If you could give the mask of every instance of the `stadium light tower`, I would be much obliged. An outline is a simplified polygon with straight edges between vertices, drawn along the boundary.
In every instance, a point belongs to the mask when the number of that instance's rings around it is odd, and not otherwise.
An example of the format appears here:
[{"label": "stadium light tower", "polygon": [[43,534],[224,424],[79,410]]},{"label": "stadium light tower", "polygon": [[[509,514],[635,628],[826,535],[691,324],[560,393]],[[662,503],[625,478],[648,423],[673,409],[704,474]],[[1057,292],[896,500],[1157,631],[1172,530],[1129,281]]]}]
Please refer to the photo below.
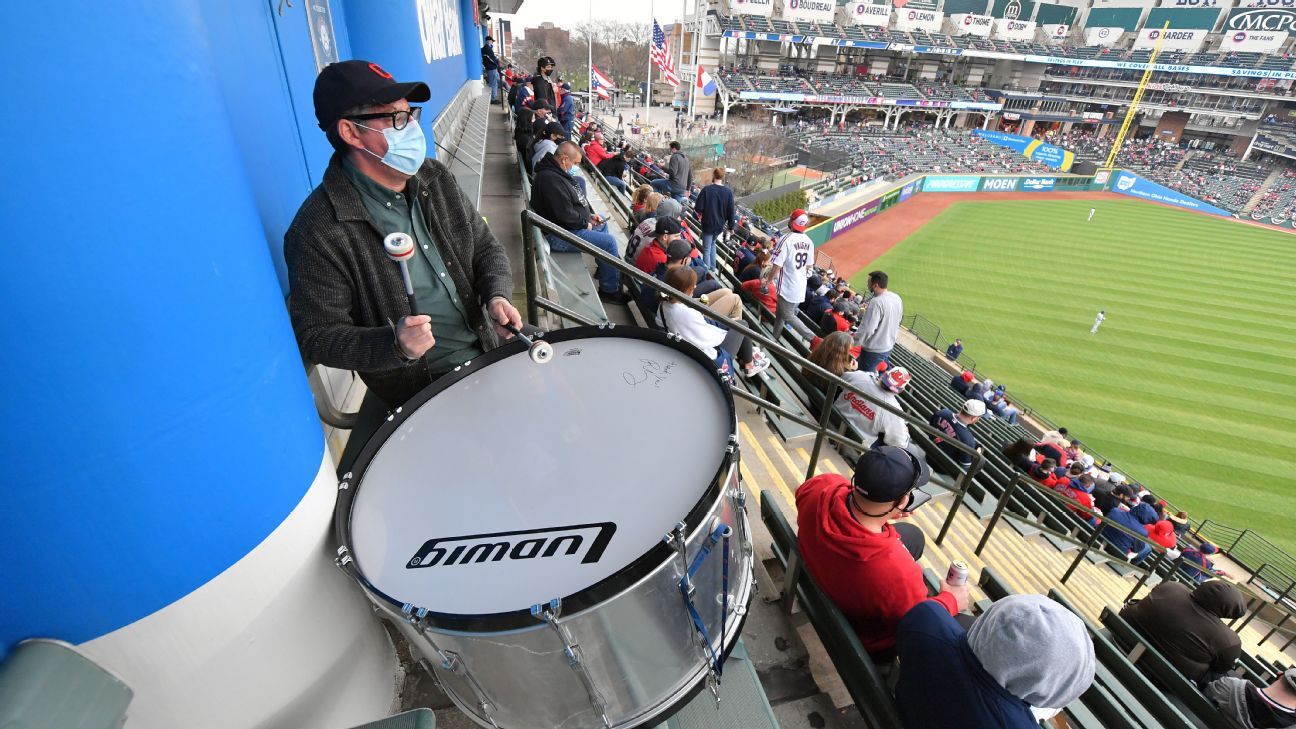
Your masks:
[{"label": "stadium light tower", "polygon": [[1169,21],[1166,21],[1150,55],[1144,73],[1133,97],[1126,115],[1116,136],[1108,156],[1102,168],[1109,176],[1112,171],[1126,135],[1136,114],[1144,93],[1152,75],[1154,66],[1169,28]]}]

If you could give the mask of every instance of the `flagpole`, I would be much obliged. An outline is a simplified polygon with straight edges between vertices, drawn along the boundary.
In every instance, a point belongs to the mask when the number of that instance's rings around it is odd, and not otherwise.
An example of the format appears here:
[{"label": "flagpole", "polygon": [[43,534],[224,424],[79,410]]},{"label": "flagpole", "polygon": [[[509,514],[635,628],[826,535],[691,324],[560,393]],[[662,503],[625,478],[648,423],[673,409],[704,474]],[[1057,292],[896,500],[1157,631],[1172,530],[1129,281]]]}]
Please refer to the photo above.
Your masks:
[{"label": "flagpole", "polygon": [[594,110],[593,74],[592,53],[592,38],[593,34],[592,13],[593,0],[589,0],[588,9],[588,16],[589,29],[587,33],[588,47],[588,61],[589,69],[587,74],[588,94],[587,93],[588,106],[586,115],[587,121],[592,121]]},{"label": "flagpole", "polygon": [[694,65],[694,79],[690,90],[688,102],[688,115],[691,122],[694,117],[694,110],[698,85],[700,81],[700,61],[699,36],[697,30],[697,20],[698,12],[701,0],[694,0],[694,11],[693,15],[695,23],[695,27],[692,44]]},{"label": "flagpole", "polygon": [[[644,96],[645,124],[649,123],[650,119],[650,103],[653,71],[652,52],[652,32],[650,27],[649,36],[648,73],[648,78]],[[655,0],[650,0],[650,23],[655,22]]]},{"label": "flagpole", "polygon": [[[687,6],[688,0],[681,0],[681,13],[678,25],[680,30],[679,34],[676,69],[678,73],[683,73],[683,51],[685,32],[685,21],[687,17]],[[672,94],[672,100],[675,95]]]}]

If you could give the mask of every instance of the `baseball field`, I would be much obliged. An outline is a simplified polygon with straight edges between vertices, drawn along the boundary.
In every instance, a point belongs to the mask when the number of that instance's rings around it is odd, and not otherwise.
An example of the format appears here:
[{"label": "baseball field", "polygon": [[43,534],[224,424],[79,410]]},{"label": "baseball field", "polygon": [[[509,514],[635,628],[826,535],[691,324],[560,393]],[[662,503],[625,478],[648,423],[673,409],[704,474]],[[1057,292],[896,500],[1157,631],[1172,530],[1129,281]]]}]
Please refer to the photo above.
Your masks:
[{"label": "baseball field", "polygon": [[[937,323],[948,338],[959,336],[980,370],[1053,420],[1197,519],[1207,517],[1234,527],[1253,529],[1290,551],[1296,551],[1296,259],[1296,236],[1104,194],[1097,200],[996,201],[991,195],[949,204],[854,277],[861,287],[867,270],[884,269],[891,277],[891,288],[903,297],[906,314],[919,314]],[[1099,309],[1107,319],[1094,335],[1089,332]]]}]

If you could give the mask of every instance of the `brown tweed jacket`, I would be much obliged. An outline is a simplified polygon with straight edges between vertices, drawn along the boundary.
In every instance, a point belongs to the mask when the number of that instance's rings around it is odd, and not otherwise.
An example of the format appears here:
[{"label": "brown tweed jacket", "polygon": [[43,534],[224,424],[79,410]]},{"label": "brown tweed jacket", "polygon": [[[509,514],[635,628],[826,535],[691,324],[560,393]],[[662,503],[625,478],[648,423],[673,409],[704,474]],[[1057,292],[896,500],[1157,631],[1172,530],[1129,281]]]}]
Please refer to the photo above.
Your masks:
[{"label": "brown tweed jacket", "polygon": [[[308,196],[285,234],[284,249],[290,284],[289,310],[299,347],[307,362],[357,371],[370,389],[389,404],[398,406],[429,383],[432,377],[422,362],[406,364],[395,349],[395,323],[410,312],[398,266],[386,257],[381,237],[335,153],[325,173],[323,183]],[[445,166],[429,158],[408,184],[407,193],[421,209],[484,350],[498,346],[498,340],[484,313],[483,306],[495,296],[512,297],[512,279],[507,255]]]}]

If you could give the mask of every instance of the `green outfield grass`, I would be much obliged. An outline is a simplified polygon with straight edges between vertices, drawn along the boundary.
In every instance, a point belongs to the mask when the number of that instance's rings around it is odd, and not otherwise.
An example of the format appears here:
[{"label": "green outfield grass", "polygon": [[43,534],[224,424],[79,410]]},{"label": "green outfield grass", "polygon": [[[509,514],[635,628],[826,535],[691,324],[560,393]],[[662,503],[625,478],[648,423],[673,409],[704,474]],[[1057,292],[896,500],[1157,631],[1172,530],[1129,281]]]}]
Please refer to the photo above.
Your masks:
[{"label": "green outfield grass", "polygon": [[[888,272],[892,289],[903,297],[906,314],[919,314],[937,323],[948,337],[961,336],[978,369],[1084,441],[1192,515],[1255,530],[1296,553],[1296,276],[1296,236],[1115,197],[1110,201],[1047,201],[964,202],[955,204],[868,267]],[[1089,333],[1096,311],[1106,309],[1107,319],[1095,336]],[[1098,209],[1092,223],[1085,222],[1091,206]],[[854,280],[862,287],[865,271]]]}]

